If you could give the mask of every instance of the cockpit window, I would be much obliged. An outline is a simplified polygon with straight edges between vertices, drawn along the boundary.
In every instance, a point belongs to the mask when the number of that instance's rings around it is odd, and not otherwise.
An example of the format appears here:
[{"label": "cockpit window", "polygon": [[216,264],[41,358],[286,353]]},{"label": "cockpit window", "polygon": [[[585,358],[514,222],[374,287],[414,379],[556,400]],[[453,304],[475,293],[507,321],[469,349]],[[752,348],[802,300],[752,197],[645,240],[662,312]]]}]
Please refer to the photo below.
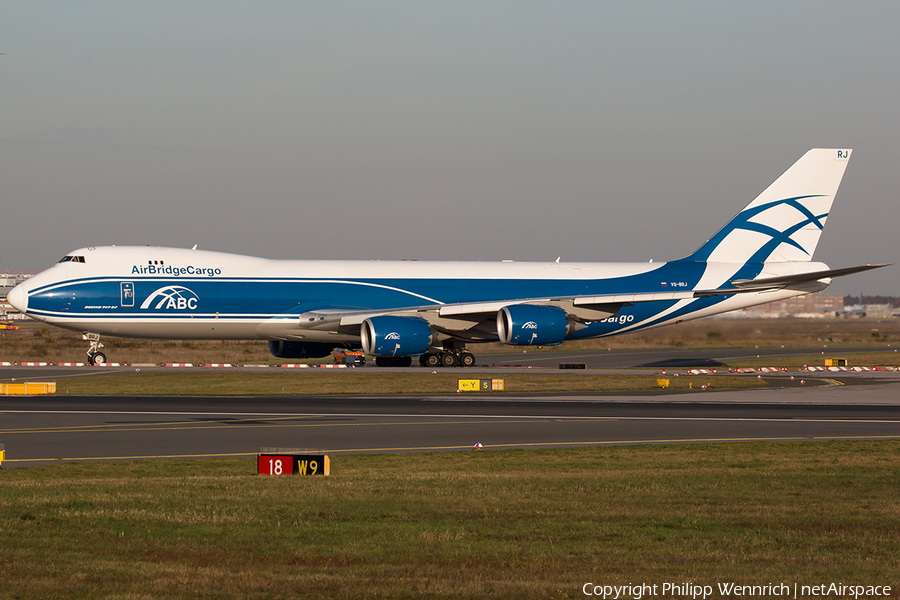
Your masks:
[{"label": "cockpit window", "polygon": [[83,256],[64,256],[58,263],[68,262],[72,262],[85,263],[85,260]]}]

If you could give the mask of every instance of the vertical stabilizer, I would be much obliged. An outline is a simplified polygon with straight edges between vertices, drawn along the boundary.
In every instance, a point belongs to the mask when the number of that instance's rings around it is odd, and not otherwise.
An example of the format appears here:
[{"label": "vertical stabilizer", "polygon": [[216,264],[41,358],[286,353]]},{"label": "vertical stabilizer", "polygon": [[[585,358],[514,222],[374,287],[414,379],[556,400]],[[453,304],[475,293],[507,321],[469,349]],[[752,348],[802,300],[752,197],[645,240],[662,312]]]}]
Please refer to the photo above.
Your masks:
[{"label": "vertical stabilizer", "polygon": [[811,260],[852,151],[845,149],[811,149],[696,252],[683,260],[737,263],[749,263],[807,261]]}]

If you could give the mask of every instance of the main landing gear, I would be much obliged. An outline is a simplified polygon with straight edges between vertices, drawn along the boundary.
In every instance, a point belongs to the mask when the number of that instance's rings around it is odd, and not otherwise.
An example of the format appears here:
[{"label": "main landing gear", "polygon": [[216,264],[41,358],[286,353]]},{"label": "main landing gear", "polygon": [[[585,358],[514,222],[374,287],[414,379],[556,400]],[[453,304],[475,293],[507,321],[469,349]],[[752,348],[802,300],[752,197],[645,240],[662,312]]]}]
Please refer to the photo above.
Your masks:
[{"label": "main landing gear", "polygon": [[100,343],[100,334],[86,332],[83,335],[83,339],[90,342],[90,348],[87,352],[88,356],[88,363],[91,365],[104,365],[107,359],[105,353],[99,350],[104,347],[102,343]]},{"label": "main landing gear", "polygon": [[[475,354],[463,348],[445,346],[442,350],[434,352],[430,352],[420,355],[419,360],[419,364],[424,367],[430,368],[441,367],[474,367],[476,360]],[[409,367],[412,363],[412,357],[376,357],[375,362],[376,366],[381,367]]]},{"label": "main landing gear", "polygon": [[421,366],[430,368],[437,367],[471,367],[475,365],[476,359],[474,354],[465,349],[450,349],[446,348],[440,352],[429,352],[420,356],[419,361]]}]

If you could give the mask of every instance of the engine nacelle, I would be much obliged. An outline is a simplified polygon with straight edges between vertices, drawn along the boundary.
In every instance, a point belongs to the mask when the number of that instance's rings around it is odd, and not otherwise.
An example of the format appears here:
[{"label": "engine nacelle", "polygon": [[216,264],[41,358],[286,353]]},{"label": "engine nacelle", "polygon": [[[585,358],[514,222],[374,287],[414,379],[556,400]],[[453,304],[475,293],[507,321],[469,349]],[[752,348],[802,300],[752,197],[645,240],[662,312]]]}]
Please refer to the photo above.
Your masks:
[{"label": "engine nacelle", "polygon": [[301,358],[319,358],[329,356],[336,344],[316,342],[297,342],[291,341],[269,340],[269,349],[273,356],[280,358],[300,359]]},{"label": "engine nacelle", "polygon": [[362,347],[365,353],[376,357],[407,356],[425,353],[431,344],[433,334],[427,321],[417,317],[403,317],[386,315],[367,318],[362,324],[361,331]]},{"label": "engine nacelle", "polygon": [[497,316],[497,331],[501,342],[505,344],[520,345],[552,345],[562,343],[569,331],[569,321],[566,313],[563,309],[553,306],[542,306],[521,304],[507,306],[500,309]]}]

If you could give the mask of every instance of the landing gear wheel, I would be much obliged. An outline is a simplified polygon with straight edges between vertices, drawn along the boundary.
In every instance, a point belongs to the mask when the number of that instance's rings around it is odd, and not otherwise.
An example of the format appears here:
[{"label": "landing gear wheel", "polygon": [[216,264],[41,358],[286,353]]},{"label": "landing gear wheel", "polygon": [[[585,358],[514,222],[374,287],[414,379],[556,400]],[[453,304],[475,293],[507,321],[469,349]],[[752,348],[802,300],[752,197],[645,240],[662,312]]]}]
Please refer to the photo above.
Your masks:
[{"label": "landing gear wheel", "polygon": [[443,353],[439,356],[440,360],[441,366],[446,367],[456,367],[458,364],[458,359],[457,355],[449,352],[445,352],[447,353]]},{"label": "landing gear wheel", "polygon": [[441,359],[439,354],[432,353],[428,353],[423,356],[423,366],[428,367],[437,367],[441,365]]},{"label": "landing gear wheel", "polygon": [[465,368],[474,366],[476,362],[476,358],[475,355],[468,351],[464,351],[459,354],[459,365]]},{"label": "landing gear wheel", "polygon": [[90,342],[90,347],[87,352],[88,358],[88,363],[91,365],[104,365],[106,362],[106,355],[99,350],[104,347],[100,340],[100,335],[92,332],[85,332],[83,335],[83,340]]}]

